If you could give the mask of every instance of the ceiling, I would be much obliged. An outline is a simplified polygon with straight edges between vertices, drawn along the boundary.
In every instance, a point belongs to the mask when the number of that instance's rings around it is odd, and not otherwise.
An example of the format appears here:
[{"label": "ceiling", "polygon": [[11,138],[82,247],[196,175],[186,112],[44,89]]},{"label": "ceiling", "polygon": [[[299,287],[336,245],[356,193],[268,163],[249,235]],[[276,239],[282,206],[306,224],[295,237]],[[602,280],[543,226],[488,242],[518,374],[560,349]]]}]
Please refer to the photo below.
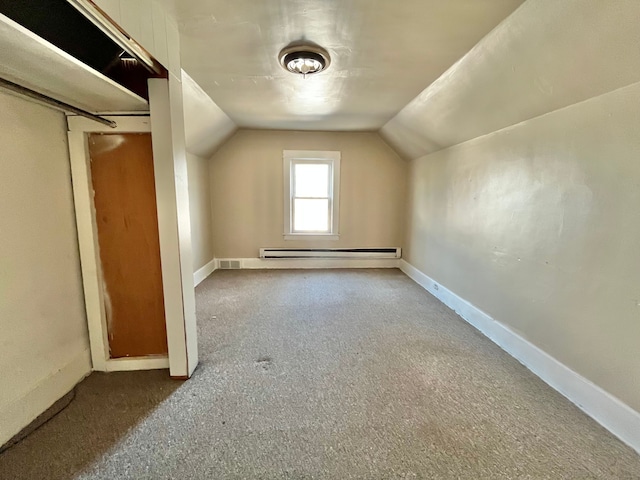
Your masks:
[{"label": "ceiling", "polygon": [[[182,67],[239,126],[246,128],[312,130],[377,130],[464,55],[484,36],[519,6],[522,0],[270,0],[174,0],[173,5],[181,33]],[[278,52],[290,43],[302,40],[311,41],[328,49],[332,60],[329,70],[304,79],[283,70],[278,61]]]}]

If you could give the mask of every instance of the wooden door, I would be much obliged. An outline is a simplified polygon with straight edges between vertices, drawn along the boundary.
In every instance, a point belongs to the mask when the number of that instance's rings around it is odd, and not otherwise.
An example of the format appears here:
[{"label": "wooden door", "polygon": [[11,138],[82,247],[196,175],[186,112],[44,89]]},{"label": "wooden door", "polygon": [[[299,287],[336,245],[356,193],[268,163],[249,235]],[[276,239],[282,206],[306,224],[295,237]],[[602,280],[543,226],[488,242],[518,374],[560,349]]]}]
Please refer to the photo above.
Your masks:
[{"label": "wooden door", "polygon": [[143,356],[168,353],[162,281],[151,135],[147,133],[105,134],[92,133],[88,138],[99,248],[102,267],[107,325],[111,358]]}]

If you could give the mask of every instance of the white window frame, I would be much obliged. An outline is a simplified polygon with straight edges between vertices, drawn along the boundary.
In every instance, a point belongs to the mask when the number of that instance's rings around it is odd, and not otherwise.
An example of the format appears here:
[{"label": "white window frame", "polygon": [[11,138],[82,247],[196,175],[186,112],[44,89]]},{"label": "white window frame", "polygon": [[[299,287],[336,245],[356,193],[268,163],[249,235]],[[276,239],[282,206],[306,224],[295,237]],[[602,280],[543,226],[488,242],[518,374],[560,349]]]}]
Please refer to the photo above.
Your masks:
[{"label": "white window frame", "polygon": [[[290,150],[283,150],[284,192],[284,240],[339,240],[339,204],[340,182],[340,169],[341,151]],[[301,163],[329,164],[330,168],[330,232],[293,232],[293,198],[294,192],[293,183],[294,179],[293,172],[294,165]]]}]

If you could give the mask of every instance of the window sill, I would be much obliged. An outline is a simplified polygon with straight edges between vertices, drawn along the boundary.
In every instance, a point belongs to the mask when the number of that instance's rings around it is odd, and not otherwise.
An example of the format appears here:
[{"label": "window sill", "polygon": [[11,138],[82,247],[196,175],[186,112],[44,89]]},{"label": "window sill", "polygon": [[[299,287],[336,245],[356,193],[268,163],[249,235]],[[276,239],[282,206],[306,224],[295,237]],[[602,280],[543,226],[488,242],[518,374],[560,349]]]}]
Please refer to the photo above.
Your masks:
[{"label": "window sill", "polygon": [[284,241],[291,240],[314,241],[320,241],[327,240],[334,241],[339,240],[339,234],[284,234]]}]

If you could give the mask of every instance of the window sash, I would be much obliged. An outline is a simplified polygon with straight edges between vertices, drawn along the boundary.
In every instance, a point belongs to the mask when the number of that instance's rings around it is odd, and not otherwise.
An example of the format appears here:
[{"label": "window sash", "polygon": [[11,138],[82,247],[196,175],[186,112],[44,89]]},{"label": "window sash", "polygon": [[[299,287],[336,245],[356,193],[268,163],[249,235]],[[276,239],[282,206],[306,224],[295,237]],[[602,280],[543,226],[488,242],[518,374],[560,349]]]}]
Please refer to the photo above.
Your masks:
[{"label": "window sash", "polygon": [[[290,190],[291,194],[290,203],[290,233],[332,233],[333,219],[333,192],[334,164],[333,160],[301,159],[292,159],[290,163],[290,175],[291,181]],[[323,197],[309,197],[296,195],[296,166],[299,165],[327,165],[328,187],[328,195]],[[296,200],[327,200],[327,224],[325,229],[306,229],[296,228]]]},{"label": "window sash", "polygon": [[[283,151],[284,195],[284,216],[283,235],[285,240],[339,240],[339,219],[340,169],[341,151],[335,151],[284,150]],[[327,171],[328,180],[327,184],[329,192],[327,196],[316,197],[306,196],[322,193],[321,189],[314,189],[310,183],[308,189],[303,191],[304,195],[296,196],[295,173],[295,165],[301,164],[320,164],[328,166]],[[295,218],[295,200],[324,200],[327,204],[328,225],[326,229],[318,230],[308,230],[309,225],[296,225]],[[303,168],[301,178],[306,176]]]},{"label": "window sash", "polygon": [[[291,162],[291,173],[293,180],[292,185],[294,198],[301,198],[305,197],[314,198],[326,198],[332,196],[332,161],[315,161],[309,160],[305,161],[295,160]],[[317,190],[318,184],[313,185],[305,184],[305,180],[309,180],[307,176],[309,172],[304,173],[300,167],[313,167],[315,166],[326,167],[322,169],[325,173],[325,177],[322,181],[322,194],[317,194],[313,190]],[[307,194],[298,193],[305,190],[306,186]],[[313,177],[312,182],[317,180]]]},{"label": "window sash", "polygon": [[[331,198],[321,198],[315,197],[311,198],[305,197],[294,197],[291,204],[293,224],[292,229],[292,233],[331,233],[332,217],[332,205]],[[299,225],[296,225],[297,213],[297,200],[309,200],[314,203],[327,202],[326,221],[325,228],[320,228],[316,229],[312,228],[303,228]]]}]

